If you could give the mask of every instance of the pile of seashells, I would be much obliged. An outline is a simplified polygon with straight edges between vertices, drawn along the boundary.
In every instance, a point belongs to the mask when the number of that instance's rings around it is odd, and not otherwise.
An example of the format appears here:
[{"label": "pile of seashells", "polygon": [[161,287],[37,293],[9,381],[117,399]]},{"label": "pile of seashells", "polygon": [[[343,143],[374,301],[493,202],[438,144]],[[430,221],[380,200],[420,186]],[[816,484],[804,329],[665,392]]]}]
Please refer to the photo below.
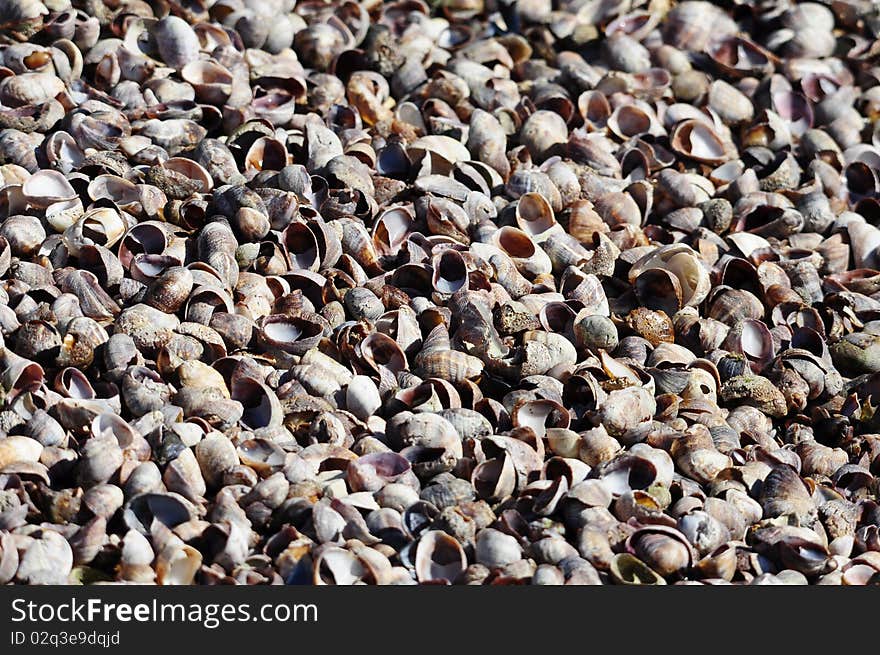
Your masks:
[{"label": "pile of seashells", "polygon": [[880,6],[873,1],[439,0],[0,0],[0,584],[132,582],[167,584],[880,584],[880,199]]}]

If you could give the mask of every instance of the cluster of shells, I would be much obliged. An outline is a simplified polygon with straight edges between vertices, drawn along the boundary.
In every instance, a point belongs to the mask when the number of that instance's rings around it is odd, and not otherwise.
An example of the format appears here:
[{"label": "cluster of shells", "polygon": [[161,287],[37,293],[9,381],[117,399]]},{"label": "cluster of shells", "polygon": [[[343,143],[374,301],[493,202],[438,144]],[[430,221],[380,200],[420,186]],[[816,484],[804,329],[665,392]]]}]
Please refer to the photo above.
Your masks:
[{"label": "cluster of shells", "polygon": [[0,584],[125,582],[171,584],[877,584],[880,578],[880,127],[880,9],[872,0],[677,2],[658,0],[394,0],[0,0]]}]

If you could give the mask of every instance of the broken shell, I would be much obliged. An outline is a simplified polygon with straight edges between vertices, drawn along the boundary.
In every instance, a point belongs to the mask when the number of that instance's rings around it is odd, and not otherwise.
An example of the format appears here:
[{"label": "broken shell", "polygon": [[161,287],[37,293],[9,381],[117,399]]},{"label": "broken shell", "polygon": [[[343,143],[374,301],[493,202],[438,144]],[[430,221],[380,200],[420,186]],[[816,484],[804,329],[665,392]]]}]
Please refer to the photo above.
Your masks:
[{"label": "broken shell", "polygon": [[878,579],[876,385],[880,263],[876,16],[857,3],[625,3],[453,0],[440,3],[126,3],[0,0],[0,278],[0,584],[31,583],[600,584],[868,584]]},{"label": "broken shell", "polygon": [[477,562],[491,568],[495,568],[511,564],[521,559],[522,551],[515,538],[507,534],[491,528],[486,528],[479,533],[476,540],[475,555]]}]

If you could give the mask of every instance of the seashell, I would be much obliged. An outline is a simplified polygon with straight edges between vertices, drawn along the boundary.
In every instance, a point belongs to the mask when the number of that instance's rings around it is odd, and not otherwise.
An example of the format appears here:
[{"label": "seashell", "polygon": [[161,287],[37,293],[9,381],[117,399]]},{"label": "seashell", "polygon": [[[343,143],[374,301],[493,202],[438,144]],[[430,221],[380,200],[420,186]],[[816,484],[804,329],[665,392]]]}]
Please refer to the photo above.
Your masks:
[{"label": "seashell", "polygon": [[762,528],[755,531],[754,536],[758,552],[776,551],[786,567],[810,575],[814,575],[824,569],[827,558],[827,550],[815,534],[808,530],[791,526]]},{"label": "seashell", "polygon": [[516,488],[516,472],[511,459],[503,453],[500,458],[489,459],[475,467],[472,475],[471,482],[477,495],[481,498],[491,501],[497,501],[502,500],[510,496]]},{"label": "seashell", "polygon": [[737,32],[737,26],[724,12],[711,3],[698,0],[689,0],[679,4],[670,11],[666,18],[664,26],[664,37],[667,43],[677,48],[696,51],[703,51],[712,41]]},{"label": "seashell", "polygon": [[166,468],[163,477],[163,482],[168,490],[179,494],[194,503],[199,503],[200,499],[205,493],[206,485],[197,460],[192,450],[185,448],[180,453]]},{"label": "seashell", "polygon": [[424,533],[419,540],[416,552],[415,567],[417,577],[420,582],[439,580],[454,581],[463,573],[467,565],[466,555],[461,545],[455,538],[440,530],[431,530]]},{"label": "seashell", "polygon": [[5,469],[8,465],[19,462],[38,462],[44,446],[37,440],[22,436],[10,435],[0,441],[0,467]]},{"label": "seashell", "polygon": [[406,242],[406,238],[410,232],[413,220],[412,213],[403,206],[388,208],[376,219],[373,235],[373,242],[377,252],[381,255],[386,256],[395,254],[402,245]]},{"label": "seashell", "polygon": [[226,382],[222,375],[215,369],[199,361],[193,360],[188,361],[184,361],[177,367],[175,372],[182,387],[203,388],[215,388],[220,389],[221,394],[228,398],[229,394],[226,388]]},{"label": "seashell", "polygon": [[0,355],[0,380],[8,398],[13,399],[20,394],[35,391],[43,384],[44,370],[39,364],[18,356],[10,349],[4,349]]},{"label": "seashell", "polygon": [[2,548],[2,552],[0,552],[0,580],[5,584],[11,581],[17,571],[19,563],[19,555],[11,534],[5,533],[0,537],[0,548]]},{"label": "seashell", "polygon": [[637,334],[643,337],[656,348],[662,344],[672,342],[674,338],[674,331],[672,322],[664,312],[647,310],[642,307],[629,313],[625,320],[628,327]]},{"label": "seashell", "polygon": [[520,139],[535,160],[539,162],[556,153],[568,140],[568,130],[563,117],[550,111],[540,110],[530,116],[523,125],[520,135]]},{"label": "seashell", "polygon": [[412,475],[410,463],[402,456],[389,452],[367,454],[351,462],[348,467],[346,477],[349,484],[354,491],[378,491],[386,484],[405,481],[408,477]]},{"label": "seashell", "polygon": [[313,584],[320,585],[349,585],[354,584],[367,574],[362,564],[352,553],[335,546],[327,546],[315,559],[313,563]]},{"label": "seashell", "polygon": [[855,585],[870,584],[872,580],[876,578],[876,567],[869,564],[864,564],[861,562],[867,560],[867,558],[862,559],[856,558],[851,564],[847,566],[847,570],[841,574],[841,582],[846,585]]},{"label": "seashell", "polygon": [[552,264],[550,259],[525,232],[511,226],[505,226],[498,230],[493,237],[493,244],[509,257],[519,271],[527,277],[551,272]]},{"label": "seashell", "polygon": [[797,444],[796,451],[801,460],[803,472],[809,475],[817,474],[830,477],[842,466],[848,463],[848,458],[843,450],[838,448],[830,448],[815,441],[805,441]]},{"label": "seashell", "polygon": [[230,396],[233,401],[238,401],[243,407],[243,414],[240,419],[243,426],[252,430],[276,427],[281,424],[283,414],[280,401],[274,391],[264,384],[250,377],[242,376],[233,380],[230,391]]},{"label": "seashell", "polygon": [[557,402],[545,399],[538,399],[517,405],[512,413],[514,425],[518,427],[523,426],[531,428],[537,436],[544,437],[547,427],[562,428],[567,428],[570,421],[569,412]]},{"label": "seashell", "polygon": [[115,437],[109,436],[93,436],[83,446],[79,461],[78,472],[80,484],[84,487],[89,487],[104,483],[111,479],[123,462],[123,454]]},{"label": "seashell", "polygon": [[1,0],[0,106],[0,583],[293,584],[870,584],[878,580],[877,435],[873,435],[880,249],[880,102],[875,13],[857,3],[553,3],[548,0],[368,3],[217,2],[162,5]]},{"label": "seashell", "polygon": [[612,578],[616,584],[633,585],[661,585],[666,584],[664,579],[656,572],[635,556],[628,553],[619,553],[613,557],[610,563],[610,573]]},{"label": "seashell", "polygon": [[638,73],[647,71],[650,67],[650,54],[646,48],[634,38],[622,31],[613,31],[609,33],[606,29],[606,38],[603,42],[603,54],[609,63],[609,67],[613,70],[618,70],[628,73]]},{"label": "seashell", "polygon": [[64,444],[67,434],[63,427],[52,417],[44,410],[40,409],[35,411],[26,423],[23,429],[24,435],[31,438],[46,446],[56,446]]},{"label": "seashell", "polygon": [[371,378],[361,375],[354,376],[348,384],[346,390],[346,408],[357,417],[363,420],[367,420],[371,416],[375,414],[382,404],[381,398],[379,392]]},{"label": "seashell", "polygon": [[194,60],[186,63],[181,70],[181,77],[194,88],[196,99],[202,102],[216,104],[224,103],[232,95],[234,78],[232,73],[214,60]]},{"label": "seashell", "polygon": [[73,566],[73,553],[67,540],[60,534],[51,530],[40,530],[31,534],[32,538],[20,555],[16,577],[20,583],[29,585],[48,584],[65,584]]},{"label": "seashell", "polygon": [[630,388],[612,391],[599,410],[599,419],[611,435],[622,433],[643,422],[649,420],[656,410],[656,405],[649,391],[641,387],[628,387]]},{"label": "seashell", "polygon": [[169,544],[158,554],[155,565],[156,571],[156,581],[162,585],[187,585],[192,584],[202,562],[202,554],[196,549],[191,546],[184,544],[178,546]]},{"label": "seashell", "polygon": [[46,234],[38,219],[30,216],[17,215],[8,217],[0,228],[0,237],[4,238],[12,254],[21,257],[27,257],[35,253],[37,249],[46,238]]},{"label": "seashell", "polygon": [[190,270],[181,266],[173,266],[168,268],[149,285],[144,296],[144,301],[149,305],[166,313],[174,313],[182,307],[188,298],[193,287],[194,279]]},{"label": "seashell", "polygon": [[651,570],[664,577],[675,576],[690,569],[694,560],[694,551],[683,535],[673,528],[662,526],[653,526],[639,529],[630,536],[627,541],[627,549],[648,566]]},{"label": "seashell", "polygon": [[782,392],[765,377],[754,375],[740,375],[729,379],[721,388],[721,398],[726,402],[733,402],[738,401],[757,408],[770,416],[781,417],[788,412]]},{"label": "seashell", "polygon": [[580,348],[595,351],[601,350],[612,351],[618,346],[618,330],[614,323],[606,316],[594,314],[576,318],[573,327],[576,342]]},{"label": "seashell", "polygon": [[729,531],[722,523],[704,511],[696,510],[687,513],[678,518],[677,528],[694,548],[703,556],[715,550],[729,540]]},{"label": "seashell", "polygon": [[207,130],[196,122],[185,118],[165,119],[167,120],[152,119],[146,120],[139,126],[137,134],[150,139],[152,143],[166,151],[172,157],[195,147],[207,134]]},{"label": "seashell", "polygon": [[30,176],[21,187],[21,191],[28,203],[35,208],[44,209],[56,203],[72,200],[77,197],[76,192],[62,173],[52,170],[41,170]]},{"label": "seashell", "polygon": [[475,159],[488,165],[498,172],[502,179],[507,179],[510,172],[510,165],[506,156],[506,146],[507,137],[499,121],[491,114],[477,107],[470,116],[470,127],[468,134],[467,148]]},{"label": "seashell", "polygon": [[357,288],[346,291],[343,302],[351,315],[356,319],[377,320],[384,312],[385,308],[381,301],[373,292],[365,288]]},{"label": "seashell", "polygon": [[622,446],[617,440],[610,436],[604,426],[600,425],[599,427],[588,430],[580,434],[580,438],[577,448],[577,457],[592,467],[596,467],[612,460],[622,451]]},{"label": "seashell", "polygon": [[772,72],[774,65],[773,55],[748,39],[734,36],[716,40],[706,51],[721,71],[732,77],[742,77],[748,75],[759,75]]},{"label": "seashell", "polygon": [[646,255],[632,265],[628,278],[632,284],[645,272],[653,270],[660,270],[665,271],[675,277],[669,277],[672,289],[681,289],[681,306],[693,306],[699,304],[708,294],[711,287],[707,271],[703,267],[695,253],[687,247],[682,245],[662,246],[653,252]]},{"label": "seashell", "polygon": [[301,317],[294,317],[282,315],[269,315],[263,321],[258,338],[262,339],[268,346],[275,347],[294,354],[303,354],[315,346],[321,338],[323,330],[320,324]]},{"label": "seashell", "polygon": [[875,354],[877,353],[874,334],[855,333],[845,336],[839,341],[831,346],[830,353],[835,367],[845,374],[875,373],[880,362],[875,361]]},{"label": "seashell", "polygon": [[754,108],[749,98],[735,87],[722,80],[715,80],[710,86],[708,92],[708,106],[727,124],[734,124],[746,122],[752,120],[754,116]]},{"label": "seashell", "polygon": [[180,70],[198,58],[200,46],[198,39],[194,31],[187,22],[177,16],[168,16],[155,23],[152,30],[152,36],[155,40],[159,55],[164,63],[173,68]]},{"label": "seashell", "polygon": [[220,433],[210,433],[194,447],[194,453],[198,462],[200,470],[207,486],[213,488],[221,486],[224,475],[240,462],[235,447],[230,440]]},{"label": "seashell", "polygon": [[759,500],[764,510],[765,516],[771,517],[784,516],[791,516],[802,525],[807,525],[815,519],[818,511],[807,487],[791,466],[782,465],[774,468],[763,481]]},{"label": "seashell", "polygon": [[118,573],[119,579],[137,582],[152,582],[155,578],[155,571],[150,567],[155,555],[151,546],[144,535],[140,532],[130,529],[124,536],[121,555],[121,561]]},{"label": "seashell", "polygon": [[728,158],[724,144],[719,136],[703,121],[694,119],[683,121],[676,125],[670,136],[670,145],[675,152],[700,162],[715,165],[721,164]]},{"label": "seashell", "polygon": [[122,310],[117,319],[116,330],[120,333],[129,335],[140,350],[148,352],[154,351],[167,343],[171,338],[172,332],[179,324],[179,320],[174,316],[163,312],[145,304],[137,304]]},{"label": "seashell", "polygon": [[478,377],[482,373],[483,367],[483,362],[475,357],[459,351],[445,350],[423,350],[414,360],[413,364],[415,373],[423,378],[432,377],[437,377],[456,384],[466,379]]},{"label": "seashell", "polygon": [[774,355],[774,348],[772,336],[764,324],[754,319],[743,319],[733,326],[722,345],[727,351],[744,354],[749,361],[754,372],[760,372],[767,365]]},{"label": "seashell", "polygon": [[718,578],[730,581],[736,573],[737,557],[736,547],[728,544],[724,544],[708,554],[694,565],[696,569],[703,577],[710,578]]}]

